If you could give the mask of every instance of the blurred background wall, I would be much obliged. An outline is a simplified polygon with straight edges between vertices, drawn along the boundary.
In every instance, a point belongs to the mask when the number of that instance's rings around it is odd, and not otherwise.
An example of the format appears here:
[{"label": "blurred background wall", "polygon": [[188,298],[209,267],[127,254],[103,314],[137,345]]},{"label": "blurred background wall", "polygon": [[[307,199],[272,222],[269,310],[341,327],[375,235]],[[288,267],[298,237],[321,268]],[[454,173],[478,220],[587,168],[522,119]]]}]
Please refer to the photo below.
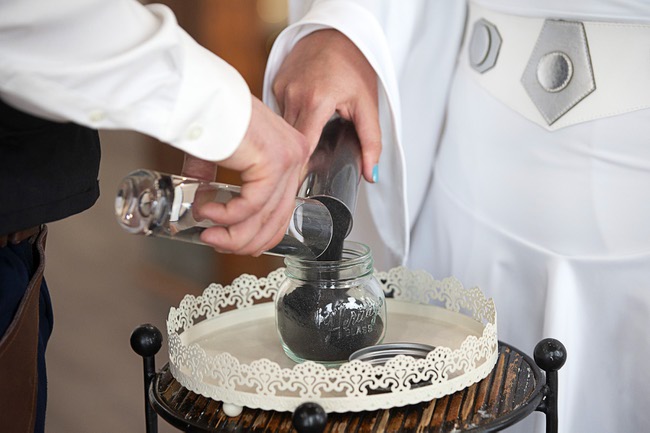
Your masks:
[{"label": "blurred background wall", "polygon": [[[218,254],[208,247],[130,235],[118,228],[113,211],[113,201],[119,180],[135,168],[149,168],[171,173],[179,173],[182,165],[183,153],[143,135],[121,131],[102,131],[102,160],[100,174],[101,198],[92,209],[62,221],[49,224],[46,276],[52,295],[55,312],[54,332],[47,351],[49,387],[49,398],[46,431],[50,433],[127,432],[144,432],[142,360],[130,349],[129,336],[138,324],[153,323],[166,335],[165,320],[170,307],[177,305],[185,294],[199,295],[212,281],[228,285],[238,274],[247,273],[262,276],[283,264],[279,258],[267,256],[252,258]],[[236,67],[248,82],[252,92],[260,98],[265,63],[272,41],[286,24],[286,0],[168,0],[163,2],[174,10],[181,25],[203,45]],[[218,181],[239,185],[238,173],[219,171]],[[157,359],[158,368],[167,362],[167,347],[165,341]],[[177,431],[159,419],[159,431],[164,432]]]}]

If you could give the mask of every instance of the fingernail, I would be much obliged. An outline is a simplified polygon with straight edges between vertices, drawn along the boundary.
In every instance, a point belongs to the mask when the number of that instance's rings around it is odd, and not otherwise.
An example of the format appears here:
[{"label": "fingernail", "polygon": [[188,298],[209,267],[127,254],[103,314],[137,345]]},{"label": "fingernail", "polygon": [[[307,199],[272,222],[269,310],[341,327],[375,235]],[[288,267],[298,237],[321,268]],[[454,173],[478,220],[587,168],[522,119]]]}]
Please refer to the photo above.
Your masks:
[{"label": "fingernail", "polygon": [[378,181],[378,164],[375,164],[372,171],[372,177],[373,183],[377,183]]}]

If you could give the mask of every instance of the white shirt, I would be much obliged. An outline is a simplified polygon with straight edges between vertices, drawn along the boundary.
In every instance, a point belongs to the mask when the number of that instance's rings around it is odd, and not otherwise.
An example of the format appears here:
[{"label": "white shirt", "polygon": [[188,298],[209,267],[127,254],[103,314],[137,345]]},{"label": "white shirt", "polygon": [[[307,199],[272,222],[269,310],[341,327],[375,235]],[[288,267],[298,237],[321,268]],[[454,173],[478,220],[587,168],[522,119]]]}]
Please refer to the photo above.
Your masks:
[{"label": "white shirt", "polygon": [[195,156],[208,160],[222,160],[234,152],[247,130],[251,109],[250,91],[240,74],[221,59],[200,46],[177,24],[174,14],[164,5],[144,6],[134,0],[2,0],[0,4],[0,98],[19,109],[51,120],[70,121],[97,129],[128,129],[147,134]]}]

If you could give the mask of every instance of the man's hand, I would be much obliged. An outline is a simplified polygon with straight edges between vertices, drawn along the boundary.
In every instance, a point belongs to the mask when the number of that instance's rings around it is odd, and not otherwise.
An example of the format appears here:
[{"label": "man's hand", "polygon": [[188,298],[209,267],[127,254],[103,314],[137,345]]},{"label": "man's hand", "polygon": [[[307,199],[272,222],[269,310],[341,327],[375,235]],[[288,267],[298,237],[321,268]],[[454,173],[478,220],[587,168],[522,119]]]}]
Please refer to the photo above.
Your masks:
[{"label": "man's hand", "polygon": [[335,30],[328,29],[315,32],[301,39],[287,57],[280,68],[273,84],[273,91],[285,120],[306,136],[311,154],[316,146],[322,130],[327,121],[336,113],[354,123],[361,142],[363,161],[363,175],[368,182],[376,181],[376,172],[373,180],[373,170],[378,163],[381,150],[381,135],[378,118],[378,101],[377,78],[375,72],[359,49],[343,34]]},{"label": "man's hand", "polygon": [[305,137],[269,109],[258,99],[253,97],[251,121],[244,139],[232,156],[216,164],[191,157],[186,157],[183,171],[184,175],[210,180],[214,179],[217,165],[240,172],[242,184],[240,197],[232,200],[228,204],[208,203],[196,210],[196,216],[209,219],[215,223],[224,226],[206,229],[201,235],[201,240],[213,246],[217,251],[231,253],[256,256],[278,244],[286,232],[294,207],[302,170],[307,163],[309,152]]}]

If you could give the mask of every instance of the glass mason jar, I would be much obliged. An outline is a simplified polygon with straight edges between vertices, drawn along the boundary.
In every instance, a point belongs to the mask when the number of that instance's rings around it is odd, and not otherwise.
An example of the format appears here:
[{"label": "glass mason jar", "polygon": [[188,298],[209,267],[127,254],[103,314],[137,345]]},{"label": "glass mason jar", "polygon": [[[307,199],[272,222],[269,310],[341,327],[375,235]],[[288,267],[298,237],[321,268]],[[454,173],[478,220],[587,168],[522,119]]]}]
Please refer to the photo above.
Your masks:
[{"label": "glass mason jar", "polygon": [[386,326],[386,308],[384,294],[380,283],[374,275],[372,255],[368,246],[353,242],[345,242],[341,261],[319,261],[285,257],[286,278],[282,283],[276,298],[276,324],[283,348],[287,356],[298,363],[309,360],[329,366],[334,366],[346,362],[351,354],[359,349],[380,343],[384,338]]}]

